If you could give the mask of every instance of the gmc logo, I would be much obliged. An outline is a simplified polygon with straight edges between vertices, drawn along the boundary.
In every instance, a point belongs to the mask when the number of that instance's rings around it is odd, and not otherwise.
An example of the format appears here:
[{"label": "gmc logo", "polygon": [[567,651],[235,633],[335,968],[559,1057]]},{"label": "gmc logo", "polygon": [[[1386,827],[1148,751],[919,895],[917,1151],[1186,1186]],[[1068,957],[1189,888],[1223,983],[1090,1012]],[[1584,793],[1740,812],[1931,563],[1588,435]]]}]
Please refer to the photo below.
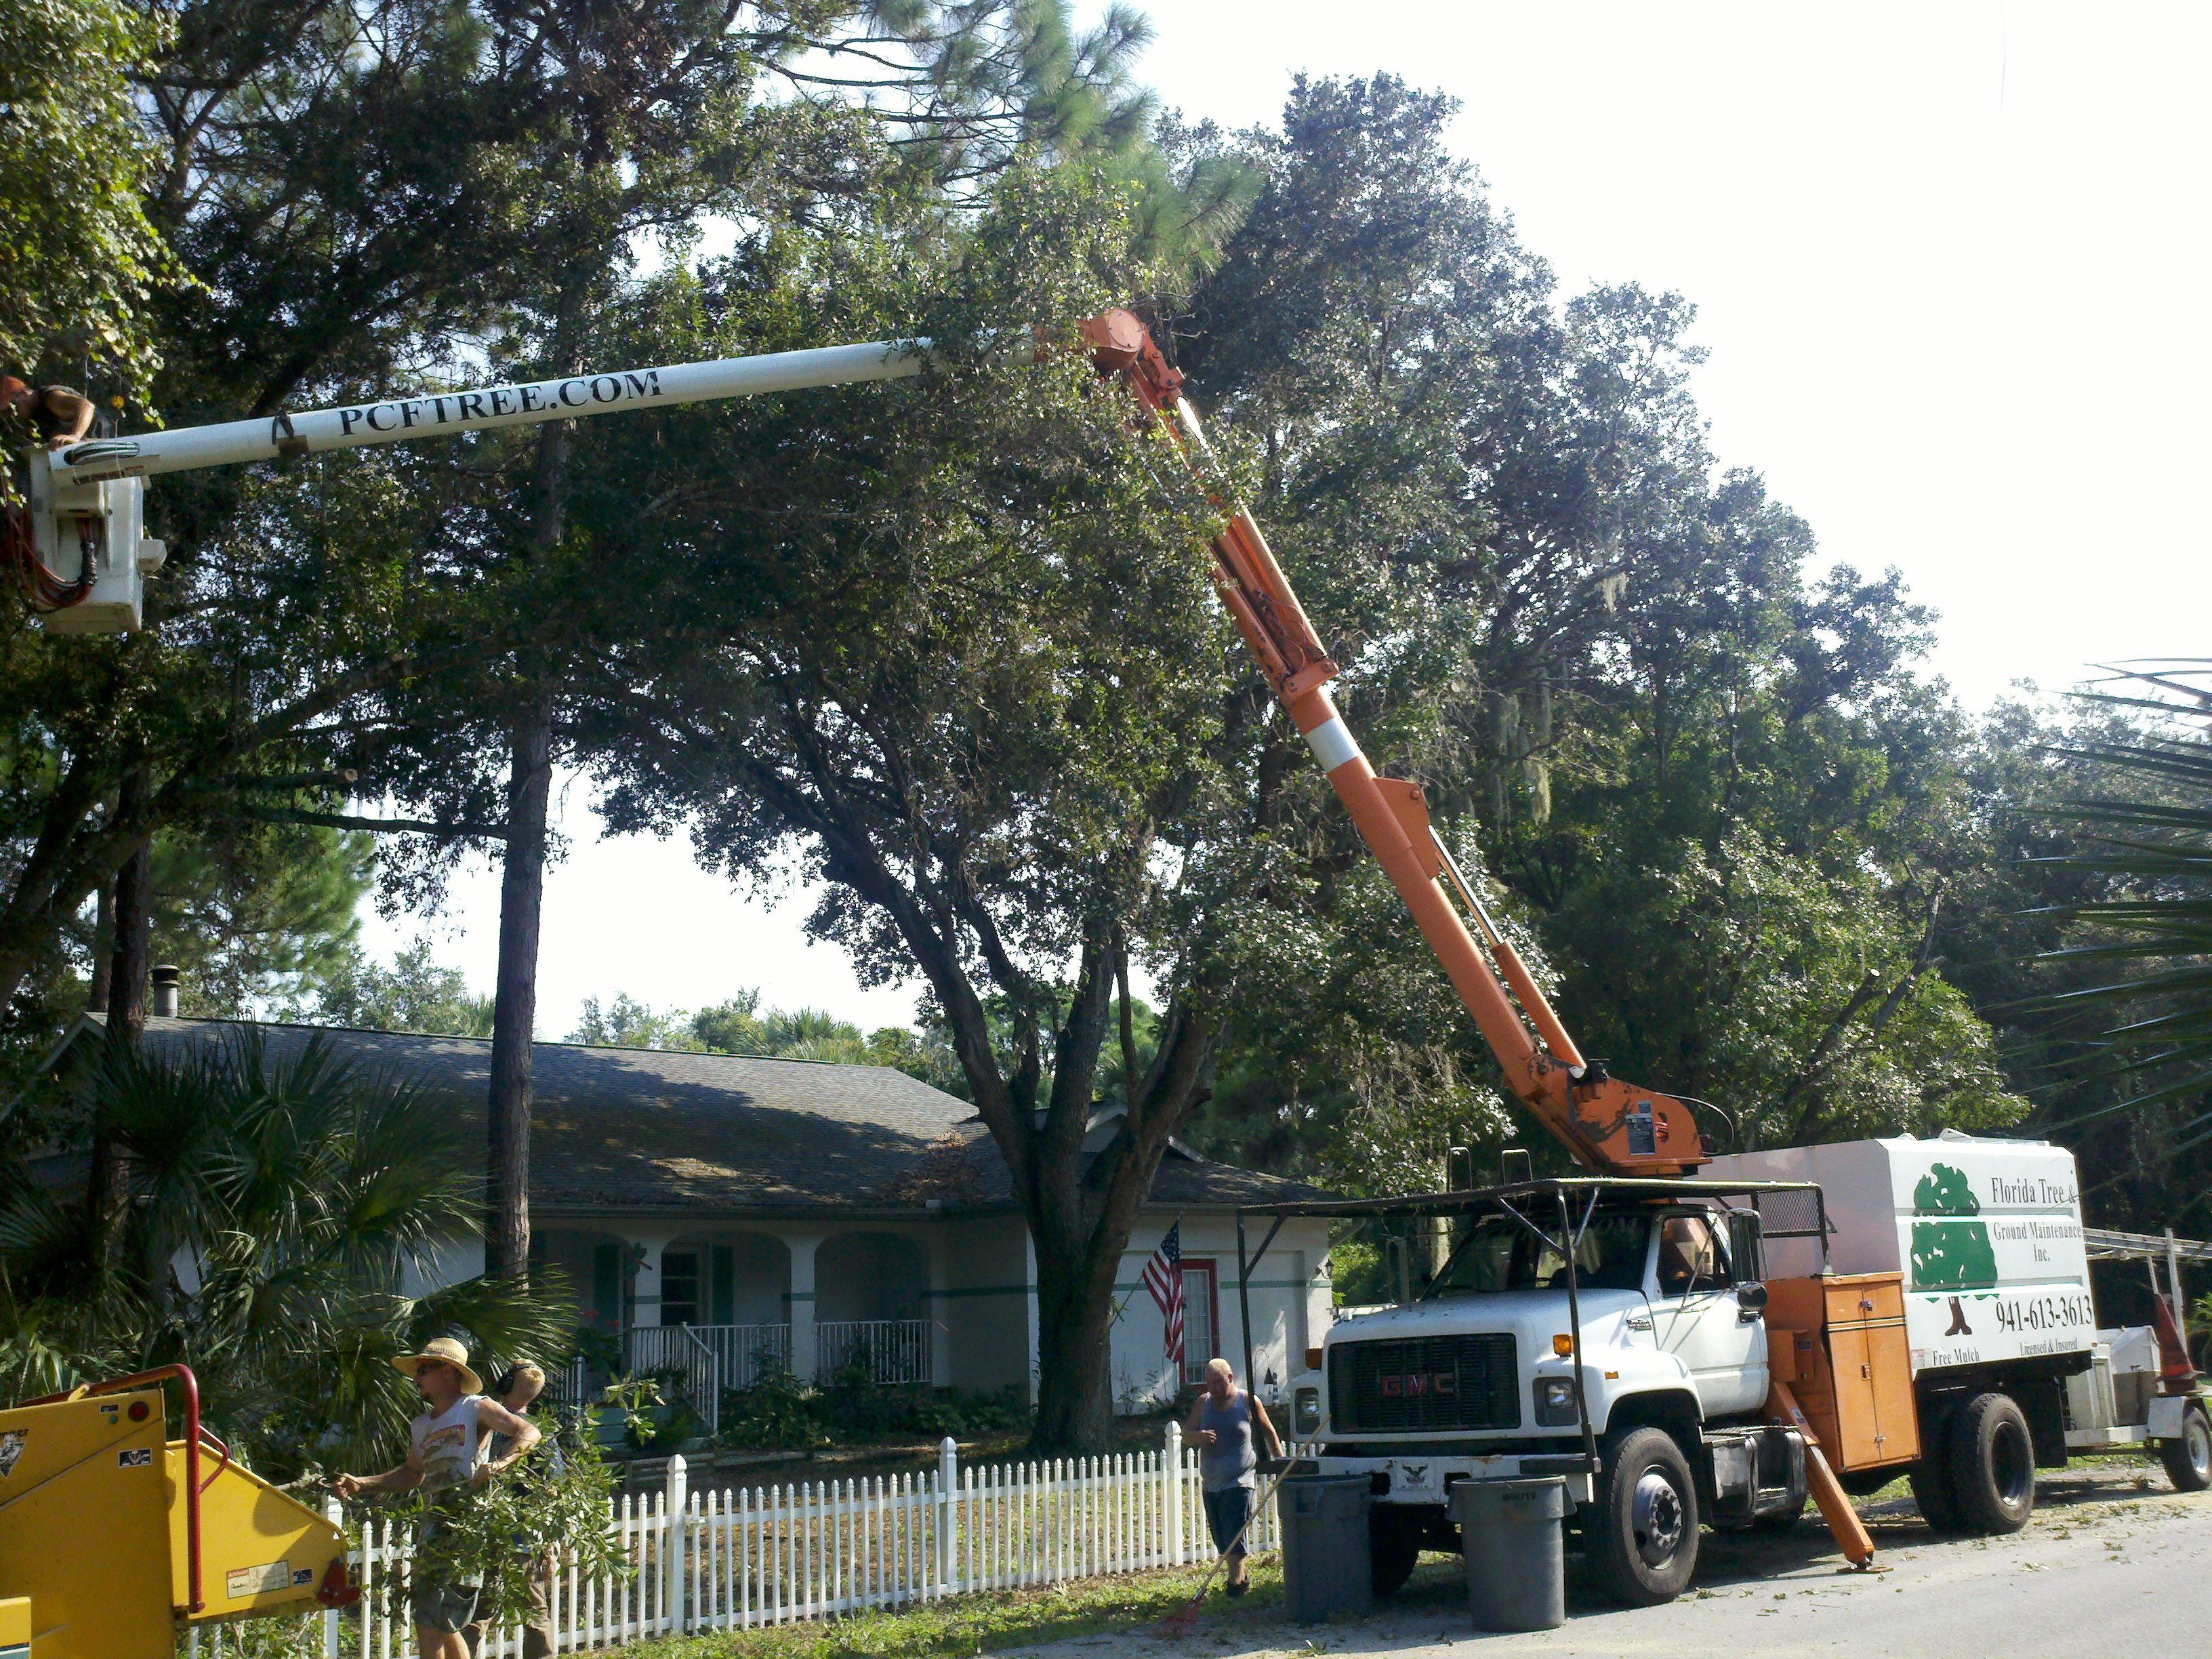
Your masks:
[{"label": "gmc logo", "polygon": [[1450,1371],[1431,1373],[1412,1373],[1380,1376],[1380,1394],[1386,1398],[1414,1397],[1454,1397],[1456,1394],[1456,1373]]}]

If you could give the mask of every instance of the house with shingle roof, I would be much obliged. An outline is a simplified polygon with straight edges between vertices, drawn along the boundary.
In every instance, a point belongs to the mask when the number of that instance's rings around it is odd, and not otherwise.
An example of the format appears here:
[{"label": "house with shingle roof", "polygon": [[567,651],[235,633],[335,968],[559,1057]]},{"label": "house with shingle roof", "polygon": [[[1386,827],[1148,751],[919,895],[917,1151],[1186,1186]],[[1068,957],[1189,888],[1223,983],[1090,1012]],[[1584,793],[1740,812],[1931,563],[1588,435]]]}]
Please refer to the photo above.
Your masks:
[{"label": "house with shingle roof", "polygon": [[[533,1046],[532,1260],[560,1267],[575,1289],[586,1327],[620,1344],[626,1369],[680,1373],[696,1401],[712,1401],[773,1362],[811,1378],[859,1363],[879,1381],[1028,1390],[1037,1371],[1036,1257],[1005,1166],[972,1105],[893,1068],[540,1042]],[[1110,1359],[1115,1397],[1131,1409],[1173,1395],[1218,1352],[1243,1368],[1243,1306],[1249,1303],[1254,1369],[1263,1398],[1285,1381],[1327,1329],[1332,1299],[1325,1222],[1290,1220],[1244,1286],[1237,1282],[1236,1206],[1324,1195],[1298,1182],[1208,1160],[1171,1143],[1117,1274]],[[451,1099],[470,1147],[482,1149],[491,1047],[489,1039],[155,1016],[147,1022],[146,1048],[156,1054],[256,1032],[276,1056],[319,1038],[348,1060],[406,1074]],[[1164,1358],[1163,1317],[1139,1277],[1168,1229],[1180,1222],[1187,1332],[1181,1374]],[[416,1267],[424,1288],[482,1272],[481,1242],[457,1238]],[[1113,1121],[1100,1120],[1085,1145],[1096,1152],[1111,1138]],[[60,1054],[100,1026],[89,1018],[64,1041]]]}]

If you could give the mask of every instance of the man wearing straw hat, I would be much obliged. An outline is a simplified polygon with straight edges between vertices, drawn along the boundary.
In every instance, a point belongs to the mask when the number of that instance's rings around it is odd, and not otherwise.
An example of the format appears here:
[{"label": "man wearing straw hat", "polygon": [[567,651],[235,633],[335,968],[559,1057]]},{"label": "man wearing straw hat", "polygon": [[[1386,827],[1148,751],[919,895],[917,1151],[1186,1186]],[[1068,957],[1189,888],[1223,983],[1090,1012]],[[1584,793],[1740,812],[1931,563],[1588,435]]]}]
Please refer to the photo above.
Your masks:
[{"label": "man wearing straw hat", "polygon": [[[393,1357],[392,1366],[411,1378],[426,1408],[411,1421],[410,1450],[404,1464],[382,1474],[366,1477],[341,1474],[331,1483],[338,1498],[349,1501],[368,1493],[423,1490],[432,1504],[416,1540],[417,1554],[410,1595],[421,1659],[470,1659],[462,1632],[474,1618],[479,1587],[425,1562],[422,1547],[437,1534],[437,1508],[501,1473],[530,1451],[542,1437],[535,1424],[483,1395],[481,1379],[469,1365],[467,1347],[452,1338],[440,1337],[425,1343],[419,1352]],[[487,1435],[510,1437],[505,1454],[488,1459],[481,1452]]]}]

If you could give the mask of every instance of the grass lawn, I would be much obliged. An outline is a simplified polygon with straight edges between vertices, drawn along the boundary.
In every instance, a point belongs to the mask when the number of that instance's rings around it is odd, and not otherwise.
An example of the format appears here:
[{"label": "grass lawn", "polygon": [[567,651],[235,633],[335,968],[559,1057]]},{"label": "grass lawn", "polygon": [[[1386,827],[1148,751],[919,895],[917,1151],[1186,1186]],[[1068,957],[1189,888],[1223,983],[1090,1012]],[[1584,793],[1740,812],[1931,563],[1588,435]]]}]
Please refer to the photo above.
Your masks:
[{"label": "grass lawn", "polygon": [[[939,1656],[969,1656],[1104,1633],[1143,1635],[1197,1591],[1204,1569],[1191,1567],[1073,1583],[1063,1587],[969,1595],[909,1610],[636,1644],[623,1649],[626,1659],[935,1659]],[[1217,1578],[1186,1645],[1214,1647],[1231,1630],[1247,1642],[1256,1627],[1278,1626],[1283,1616],[1279,1558],[1271,1553],[1252,1559],[1252,1593],[1235,1601],[1222,1595]],[[1461,1581],[1456,1559],[1427,1557],[1407,1594],[1417,1595],[1436,1580],[1451,1595]]]}]

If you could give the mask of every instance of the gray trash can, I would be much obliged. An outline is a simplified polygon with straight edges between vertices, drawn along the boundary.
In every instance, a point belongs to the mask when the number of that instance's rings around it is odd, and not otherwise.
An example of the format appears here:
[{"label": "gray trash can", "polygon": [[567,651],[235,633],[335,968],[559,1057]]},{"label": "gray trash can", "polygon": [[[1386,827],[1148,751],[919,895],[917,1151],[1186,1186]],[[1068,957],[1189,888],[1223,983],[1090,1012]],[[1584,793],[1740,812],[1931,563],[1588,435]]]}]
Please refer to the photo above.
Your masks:
[{"label": "gray trash can", "polygon": [[1449,1514],[1461,1528],[1470,1614],[1476,1628],[1490,1631],[1529,1631],[1555,1628],[1565,1622],[1563,1524],[1566,1511],[1565,1481],[1553,1478],[1457,1482],[1449,1490]]},{"label": "gray trash can", "polygon": [[1281,1480],[1277,1492],[1286,1609],[1294,1622],[1320,1622],[1339,1613],[1365,1614],[1372,1609],[1370,1554],[1370,1480],[1365,1474],[1346,1476],[1293,1475]]}]

